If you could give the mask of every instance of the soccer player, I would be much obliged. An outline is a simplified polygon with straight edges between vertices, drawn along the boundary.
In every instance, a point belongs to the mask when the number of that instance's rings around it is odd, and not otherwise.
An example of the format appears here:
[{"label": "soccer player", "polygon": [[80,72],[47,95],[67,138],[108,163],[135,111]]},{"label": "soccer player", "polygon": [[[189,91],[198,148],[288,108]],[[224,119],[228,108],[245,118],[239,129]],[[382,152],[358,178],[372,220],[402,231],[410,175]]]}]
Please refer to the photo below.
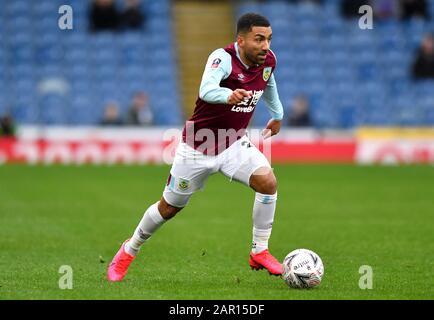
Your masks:
[{"label": "soccer player", "polygon": [[255,13],[249,13],[240,17],[237,23],[237,41],[224,48],[217,49],[209,56],[203,75],[194,113],[184,127],[182,141],[177,147],[173,164],[161,199],[148,208],[131,238],[124,242],[108,267],[108,281],[121,281],[125,276],[129,266],[139,252],[141,246],[167,221],[173,217],[186,206],[192,194],[203,187],[208,177],[217,172],[221,172],[231,180],[240,182],[250,187],[256,192],[253,210],[253,241],[249,259],[251,269],[266,269],[272,275],[282,275],[282,265],[268,251],[268,242],[271,234],[277,198],[277,183],[276,178],[267,159],[250,141],[246,134],[246,130],[259,98],[263,95],[271,117],[263,133],[265,138],[277,134],[280,129],[283,116],[283,108],[279,98],[273,72],[276,65],[276,57],[270,49],[272,30],[268,19]]}]

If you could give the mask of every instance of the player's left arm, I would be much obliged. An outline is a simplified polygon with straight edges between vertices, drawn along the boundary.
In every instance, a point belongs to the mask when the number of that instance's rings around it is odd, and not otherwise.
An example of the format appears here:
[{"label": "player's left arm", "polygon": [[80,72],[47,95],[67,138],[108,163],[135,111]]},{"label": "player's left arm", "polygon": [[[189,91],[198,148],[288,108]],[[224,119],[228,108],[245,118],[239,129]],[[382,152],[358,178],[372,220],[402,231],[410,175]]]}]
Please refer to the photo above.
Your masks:
[{"label": "player's left arm", "polygon": [[284,113],[282,104],[279,98],[276,81],[275,82],[274,74],[272,74],[267,84],[267,86],[262,97],[263,97],[266,104],[271,117],[266,127],[263,132],[264,138],[268,138],[269,137],[277,134],[280,130],[281,126],[281,122],[283,118]]}]

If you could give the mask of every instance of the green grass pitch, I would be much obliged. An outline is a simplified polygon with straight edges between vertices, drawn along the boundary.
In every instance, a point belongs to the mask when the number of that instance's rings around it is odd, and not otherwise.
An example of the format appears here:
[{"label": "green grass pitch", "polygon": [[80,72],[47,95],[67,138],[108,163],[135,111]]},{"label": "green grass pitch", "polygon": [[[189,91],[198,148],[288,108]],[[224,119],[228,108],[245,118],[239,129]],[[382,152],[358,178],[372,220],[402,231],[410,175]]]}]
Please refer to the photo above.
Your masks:
[{"label": "green grass pitch", "polygon": [[[264,271],[251,271],[247,264],[251,240],[251,214],[254,195],[253,191],[218,174],[209,178],[204,191],[193,196],[188,207],[156,233],[142,249],[123,283],[106,282],[106,268],[122,241],[131,235],[146,208],[160,197],[168,174],[169,166],[7,166],[0,166],[0,299],[265,299],[434,299],[434,168],[429,166],[407,166],[399,167],[312,165],[274,166],[279,183],[279,194],[270,250],[279,260],[295,248],[308,248],[320,254],[325,266],[325,275],[320,286],[310,290],[289,289],[279,277],[271,277]],[[59,290],[59,267],[67,264],[73,269],[73,290]],[[367,264],[373,268],[373,289],[359,289],[359,267]]]}]

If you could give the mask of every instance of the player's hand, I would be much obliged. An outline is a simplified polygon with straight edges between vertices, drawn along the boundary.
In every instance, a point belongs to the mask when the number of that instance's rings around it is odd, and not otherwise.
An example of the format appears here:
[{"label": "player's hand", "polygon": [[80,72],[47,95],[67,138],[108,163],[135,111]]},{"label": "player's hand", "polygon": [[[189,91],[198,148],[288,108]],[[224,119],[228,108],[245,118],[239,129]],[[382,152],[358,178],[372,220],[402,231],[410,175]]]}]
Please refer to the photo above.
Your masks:
[{"label": "player's hand", "polygon": [[243,100],[247,100],[251,98],[252,94],[252,91],[247,91],[243,89],[235,89],[229,97],[227,103],[227,104],[231,105],[235,105],[243,101]]},{"label": "player's hand", "polygon": [[281,120],[270,119],[266,127],[262,132],[263,138],[266,139],[277,134],[280,130],[281,126]]}]

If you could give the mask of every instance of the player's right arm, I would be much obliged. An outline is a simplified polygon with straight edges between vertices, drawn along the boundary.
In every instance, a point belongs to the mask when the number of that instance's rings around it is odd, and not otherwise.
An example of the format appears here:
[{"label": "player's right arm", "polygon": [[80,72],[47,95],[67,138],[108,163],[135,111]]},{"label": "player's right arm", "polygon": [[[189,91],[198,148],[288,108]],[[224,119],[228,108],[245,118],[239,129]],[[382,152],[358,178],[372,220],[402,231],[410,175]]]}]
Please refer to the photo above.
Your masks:
[{"label": "player's right arm", "polygon": [[220,48],[211,53],[211,54],[208,58],[206,66],[203,74],[199,92],[199,97],[206,102],[216,104],[228,104],[233,105],[242,101],[246,98],[251,98],[251,92],[243,89],[237,89],[233,91],[231,89],[220,86],[220,82],[228,77],[232,71],[231,55],[224,50]]}]

